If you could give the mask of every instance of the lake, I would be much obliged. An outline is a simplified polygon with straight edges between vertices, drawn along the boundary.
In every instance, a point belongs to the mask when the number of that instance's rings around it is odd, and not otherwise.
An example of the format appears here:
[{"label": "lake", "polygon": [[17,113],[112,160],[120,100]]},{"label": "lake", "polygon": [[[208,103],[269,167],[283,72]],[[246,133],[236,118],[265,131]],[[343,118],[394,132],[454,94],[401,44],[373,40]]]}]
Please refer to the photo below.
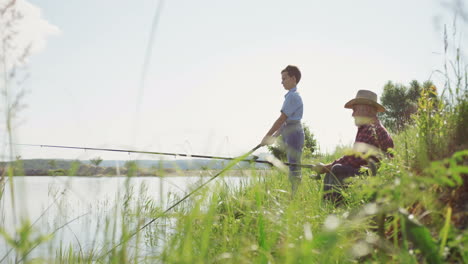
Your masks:
[{"label": "lake", "polygon": [[[184,195],[210,178],[197,176],[189,177],[84,177],[78,177],[62,176],[58,177],[40,176],[16,176],[11,183],[7,180],[4,193],[0,203],[0,225],[7,233],[11,234],[18,229],[25,219],[29,219],[34,235],[54,233],[54,237],[33,250],[30,256],[54,257],[56,251],[61,247],[72,246],[76,252],[102,248],[106,241],[118,241],[123,219],[120,211],[133,212],[156,207],[167,208]],[[156,244],[162,245],[164,237],[171,230],[171,225],[166,218],[163,227],[157,221],[143,232],[142,248],[146,242],[152,244],[151,249]],[[208,189],[217,184],[228,184],[230,188],[247,184],[249,177],[220,176],[208,185]],[[0,237],[0,261],[11,248],[6,243],[4,237]],[[135,224],[130,219],[127,225],[131,227]],[[14,256],[12,251],[7,258],[11,260]],[[146,217],[145,222],[151,221],[151,217]],[[164,234],[153,238],[152,234]],[[140,205],[145,207],[136,209]]]}]

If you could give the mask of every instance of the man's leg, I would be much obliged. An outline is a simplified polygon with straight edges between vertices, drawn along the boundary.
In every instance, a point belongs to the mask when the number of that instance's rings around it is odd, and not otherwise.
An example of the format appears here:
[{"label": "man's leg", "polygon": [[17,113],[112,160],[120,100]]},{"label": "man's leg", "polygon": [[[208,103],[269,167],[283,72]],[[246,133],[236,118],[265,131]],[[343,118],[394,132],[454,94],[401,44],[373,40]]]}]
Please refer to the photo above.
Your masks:
[{"label": "man's leg", "polygon": [[341,196],[340,191],[344,186],[344,179],[351,177],[358,174],[358,170],[350,166],[338,164],[335,164],[331,169],[326,175],[324,179],[324,199],[329,200],[333,200],[331,201],[337,202],[341,201]]}]

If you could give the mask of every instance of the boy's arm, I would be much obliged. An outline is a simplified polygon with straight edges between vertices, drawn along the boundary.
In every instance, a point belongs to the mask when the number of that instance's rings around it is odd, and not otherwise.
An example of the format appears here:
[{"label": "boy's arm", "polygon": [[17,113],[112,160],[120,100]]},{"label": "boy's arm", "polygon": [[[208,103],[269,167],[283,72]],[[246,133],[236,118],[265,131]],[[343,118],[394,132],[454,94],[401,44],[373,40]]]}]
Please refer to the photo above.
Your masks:
[{"label": "boy's arm", "polygon": [[279,117],[274,123],[270,129],[264,137],[261,142],[262,147],[263,146],[272,144],[274,141],[273,135],[275,134],[287,119],[287,117],[282,111],[281,114]]}]

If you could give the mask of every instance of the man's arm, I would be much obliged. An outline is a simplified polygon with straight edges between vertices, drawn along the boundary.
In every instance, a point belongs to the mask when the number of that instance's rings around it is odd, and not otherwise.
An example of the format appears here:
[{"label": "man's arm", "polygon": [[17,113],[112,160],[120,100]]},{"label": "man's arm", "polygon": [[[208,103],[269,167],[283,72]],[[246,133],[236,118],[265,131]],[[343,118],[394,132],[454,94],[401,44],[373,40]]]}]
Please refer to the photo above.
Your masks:
[{"label": "man's arm", "polygon": [[276,133],[287,119],[287,117],[282,111],[281,114],[277,120],[274,123],[268,132],[264,137],[261,142],[262,147],[263,146],[272,144],[274,141],[273,135]]}]

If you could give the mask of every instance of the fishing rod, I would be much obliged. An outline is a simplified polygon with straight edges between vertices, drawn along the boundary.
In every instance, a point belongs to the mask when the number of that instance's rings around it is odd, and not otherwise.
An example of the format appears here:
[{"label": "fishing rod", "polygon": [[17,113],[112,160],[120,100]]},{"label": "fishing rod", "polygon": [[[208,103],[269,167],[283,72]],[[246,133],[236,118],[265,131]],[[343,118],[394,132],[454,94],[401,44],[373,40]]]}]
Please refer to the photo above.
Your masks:
[{"label": "fishing rod", "polygon": [[[85,150],[106,151],[113,152],[136,153],[140,154],[161,155],[171,156],[178,157],[178,156],[182,157],[199,158],[210,159],[231,160],[235,160],[238,158],[215,156],[203,155],[195,154],[173,153],[164,152],[144,151],[131,150],[121,149],[101,148],[89,147],[65,146],[57,145],[50,145],[28,144],[16,144],[14,145],[28,146],[50,148],[75,149]],[[270,161],[262,160],[258,160],[258,156],[254,156],[252,159],[246,159],[247,156],[243,156],[244,158],[238,161],[248,162],[252,162],[272,165],[273,166],[278,165]],[[287,166],[291,166],[291,165],[300,167],[313,169],[317,165],[309,164],[299,164],[286,162],[282,164]]]},{"label": "fishing rod", "polygon": [[243,155],[236,158],[232,158],[232,161],[218,173],[189,193],[169,207],[163,212],[158,216],[152,219],[132,233],[128,236],[127,236],[116,245],[109,250],[103,255],[99,256],[97,260],[99,260],[114,250],[119,246],[128,241],[135,235],[142,230],[154,222],[158,219],[165,215],[172,209],[184,201],[205,186],[213,180],[228,170],[251,154],[256,150],[262,146],[260,144],[248,152]]}]

